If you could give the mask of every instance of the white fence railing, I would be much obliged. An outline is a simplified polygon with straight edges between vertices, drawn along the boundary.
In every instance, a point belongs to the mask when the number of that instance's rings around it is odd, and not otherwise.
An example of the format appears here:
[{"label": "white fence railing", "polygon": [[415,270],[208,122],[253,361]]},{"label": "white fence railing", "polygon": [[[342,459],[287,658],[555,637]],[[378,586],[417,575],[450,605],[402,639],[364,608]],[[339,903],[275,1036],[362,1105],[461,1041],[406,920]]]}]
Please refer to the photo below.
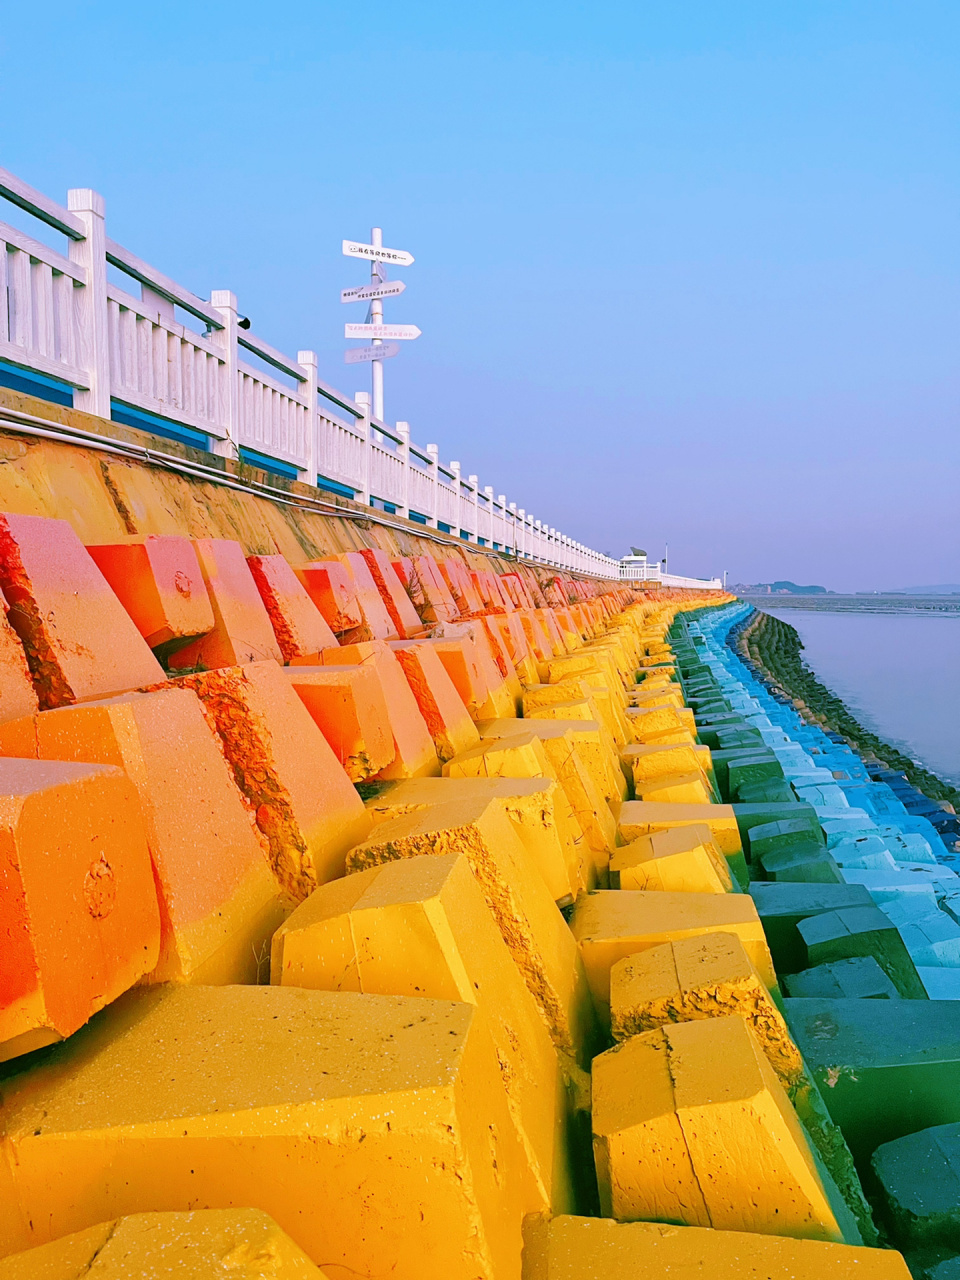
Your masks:
[{"label": "white fence railing", "polygon": [[[106,237],[104,201],[94,190],[69,190],[66,208],[0,169],[0,196],[66,237],[66,256],[0,221],[0,363],[56,381],[71,392],[74,406],[104,418],[118,417],[176,431],[185,428],[216,454],[245,457],[306,482],[338,491],[478,544],[545,564],[611,578],[621,577],[620,562],[569,539],[479,483],[477,475],[462,477],[457,461],[441,467],[436,445],[413,446],[406,422],[392,427],[371,417],[368,396],[349,398],[319,379],[315,353],[301,350],[294,361],[248,331],[230,291],[213,291],[209,302],[198,297]],[[107,280],[108,264],[123,273],[133,293]],[[249,362],[250,355],[286,377],[292,386]]]}]

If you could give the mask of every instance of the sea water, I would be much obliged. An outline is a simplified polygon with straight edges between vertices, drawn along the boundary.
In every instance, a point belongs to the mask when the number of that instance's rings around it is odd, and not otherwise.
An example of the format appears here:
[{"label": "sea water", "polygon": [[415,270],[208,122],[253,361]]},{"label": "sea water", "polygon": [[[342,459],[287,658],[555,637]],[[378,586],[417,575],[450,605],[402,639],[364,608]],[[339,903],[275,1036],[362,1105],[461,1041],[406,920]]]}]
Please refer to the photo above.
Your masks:
[{"label": "sea water", "polygon": [[960,614],[899,613],[891,615],[798,610],[778,607],[770,613],[796,628],[804,645],[803,658],[821,682],[844,701],[860,724],[955,786],[960,786]]}]

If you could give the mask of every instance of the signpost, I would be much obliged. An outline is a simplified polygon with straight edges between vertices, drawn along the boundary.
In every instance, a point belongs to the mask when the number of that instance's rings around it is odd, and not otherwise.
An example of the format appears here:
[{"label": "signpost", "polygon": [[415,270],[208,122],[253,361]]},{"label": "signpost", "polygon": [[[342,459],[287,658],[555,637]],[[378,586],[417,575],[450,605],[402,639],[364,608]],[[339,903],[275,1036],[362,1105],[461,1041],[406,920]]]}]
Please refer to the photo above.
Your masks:
[{"label": "signpost", "polygon": [[344,354],[344,362],[350,364],[361,363],[395,357],[400,351],[400,347],[395,342],[383,342],[378,345],[348,349]]},{"label": "signpost", "polygon": [[370,304],[366,323],[347,323],[344,330],[346,338],[363,338],[372,340],[372,345],[345,351],[345,363],[371,363],[373,416],[382,421],[384,414],[383,383],[383,361],[400,353],[396,341],[417,339],[422,332],[415,325],[388,325],[383,323],[383,298],[399,295],[405,290],[404,283],[387,281],[386,264],[408,266],[414,262],[414,256],[406,251],[383,247],[381,228],[372,228],[370,244],[343,239],[342,251],[345,256],[367,260],[371,263],[371,284],[341,291],[341,302],[366,301]]}]

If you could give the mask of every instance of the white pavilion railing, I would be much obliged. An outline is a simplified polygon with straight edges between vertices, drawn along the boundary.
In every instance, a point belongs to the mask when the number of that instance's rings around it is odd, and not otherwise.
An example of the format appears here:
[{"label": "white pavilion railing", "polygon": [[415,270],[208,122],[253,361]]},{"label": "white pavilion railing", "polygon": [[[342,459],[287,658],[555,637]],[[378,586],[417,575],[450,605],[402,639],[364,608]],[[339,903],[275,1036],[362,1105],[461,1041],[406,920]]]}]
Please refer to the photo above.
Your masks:
[{"label": "white pavilion railing", "polygon": [[[408,423],[389,425],[372,418],[367,396],[348,397],[319,379],[316,354],[304,349],[292,360],[248,331],[230,291],[214,291],[207,302],[107,238],[103,197],[88,189],[69,190],[65,208],[0,168],[0,196],[66,237],[66,255],[0,221],[0,384],[3,368],[52,381],[78,408],[104,418],[141,424],[227,456],[239,456],[282,474],[344,494],[484,546],[542,563],[612,578],[620,577],[620,562],[572,540],[480,484],[476,475],[462,477],[459,462],[441,466],[436,445],[412,445]],[[123,273],[130,291],[107,280],[108,264]],[[278,370],[286,382],[257,366]]]}]

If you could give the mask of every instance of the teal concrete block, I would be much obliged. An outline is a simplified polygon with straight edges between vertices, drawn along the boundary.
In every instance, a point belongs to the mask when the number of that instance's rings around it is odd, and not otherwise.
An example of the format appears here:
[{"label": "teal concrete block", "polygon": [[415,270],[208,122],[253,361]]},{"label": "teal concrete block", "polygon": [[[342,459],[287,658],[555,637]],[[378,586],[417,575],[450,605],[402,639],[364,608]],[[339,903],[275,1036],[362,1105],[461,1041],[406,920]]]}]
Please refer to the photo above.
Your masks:
[{"label": "teal concrete block", "polygon": [[894,1244],[900,1249],[940,1247],[960,1249],[960,1124],[953,1123],[925,1129],[883,1144],[872,1154],[871,1165],[881,1191],[881,1200],[885,1222]]},{"label": "teal concrete block", "polygon": [[808,967],[858,956],[873,956],[904,998],[927,1000],[926,992],[899,931],[877,906],[862,906],[824,913],[799,922],[798,931],[806,946]]},{"label": "teal concrete block", "polygon": [[741,827],[743,843],[752,860],[759,860],[767,853],[781,849],[790,844],[806,844],[813,842],[823,845],[822,835],[814,814],[803,809],[798,805],[778,805],[772,804],[734,804],[735,813],[741,809],[793,811],[796,816],[759,822],[744,831]]},{"label": "teal concrete block", "polygon": [[797,929],[800,921],[826,912],[855,907],[873,905],[869,893],[860,886],[793,883],[766,883],[754,882],[749,889],[760,918],[777,973],[794,973],[806,967],[806,947]]},{"label": "teal concrete block", "polygon": [[855,999],[900,999],[900,995],[892,982],[872,956],[852,958],[822,965],[783,977],[781,981],[787,996],[795,998]]},{"label": "teal concrete block", "polygon": [[784,849],[775,849],[765,853],[760,862],[763,878],[778,882],[799,882],[829,884],[844,883],[844,878],[835,862],[826,850],[813,842],[787,845]]}]

